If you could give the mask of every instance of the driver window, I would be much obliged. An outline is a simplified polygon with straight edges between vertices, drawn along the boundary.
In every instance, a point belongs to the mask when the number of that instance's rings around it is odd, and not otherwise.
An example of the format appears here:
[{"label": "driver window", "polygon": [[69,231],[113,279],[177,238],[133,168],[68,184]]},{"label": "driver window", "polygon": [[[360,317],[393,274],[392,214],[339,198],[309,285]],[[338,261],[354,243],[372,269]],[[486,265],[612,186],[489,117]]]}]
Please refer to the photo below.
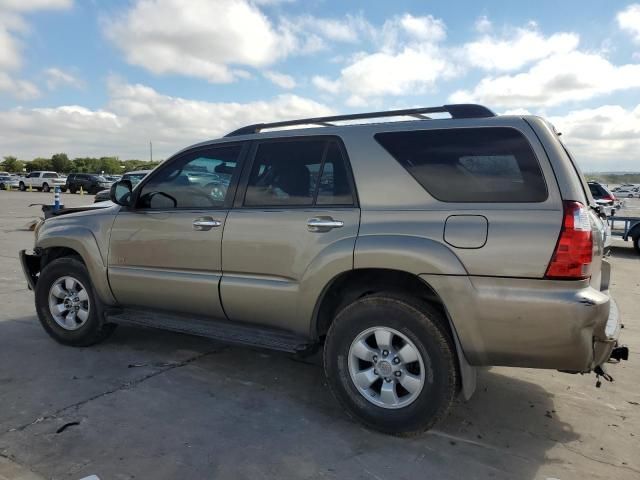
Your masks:
[{"label": "driver window", "polygon": [[241,149],[241,145],[233,145],[206,149],[188,153],[184,157],[157,171],[142,188],[138,202],[138,208],[160,209],[187,208],[223,208],[232,176],[236,168]]}]

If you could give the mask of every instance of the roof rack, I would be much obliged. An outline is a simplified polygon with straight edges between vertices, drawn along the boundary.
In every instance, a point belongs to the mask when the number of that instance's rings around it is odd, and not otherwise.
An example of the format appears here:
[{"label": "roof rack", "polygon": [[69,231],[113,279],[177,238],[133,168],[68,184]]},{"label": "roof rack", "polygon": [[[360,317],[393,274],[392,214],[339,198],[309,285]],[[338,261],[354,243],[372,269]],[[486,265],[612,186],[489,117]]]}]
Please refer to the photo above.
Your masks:
[{"label": "roof rack", "polygon": [[335,126],[329,122],[340,121],[388,117],[403,116],[408,116],[420,119],[431,119],[425,114],[438,113],[449,113],[453,119],[468,118],[483,118],[496,116],[497,115],[485,106],[474,104],[453,104],[436,107],[429,107],[371,112],[320,117],[309,118],[267,123],[261,123],[245,126],[233,131],[226,135],[226,137],[259,133],[264,129],[302,125]]}]

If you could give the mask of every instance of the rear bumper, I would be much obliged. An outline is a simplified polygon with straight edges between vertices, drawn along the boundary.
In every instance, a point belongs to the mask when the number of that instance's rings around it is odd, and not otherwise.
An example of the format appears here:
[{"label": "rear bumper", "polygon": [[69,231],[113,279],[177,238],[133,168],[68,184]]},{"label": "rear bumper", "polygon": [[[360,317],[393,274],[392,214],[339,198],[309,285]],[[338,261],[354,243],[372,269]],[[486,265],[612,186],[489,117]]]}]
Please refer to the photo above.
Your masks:
[{"label": "rear bumper", "polygon": [[616,305],[607,290],[600,291],[590,286],[587,281],[562,281],[504,278],[421,275],[423,279],[432,286],[441,297],[457,333],[465,355],[469,363],[476,366],[489,366],[493,365],[556,369],[577,372],[587,372],[606,361],[616,345],[621,326],[621,319]]}]

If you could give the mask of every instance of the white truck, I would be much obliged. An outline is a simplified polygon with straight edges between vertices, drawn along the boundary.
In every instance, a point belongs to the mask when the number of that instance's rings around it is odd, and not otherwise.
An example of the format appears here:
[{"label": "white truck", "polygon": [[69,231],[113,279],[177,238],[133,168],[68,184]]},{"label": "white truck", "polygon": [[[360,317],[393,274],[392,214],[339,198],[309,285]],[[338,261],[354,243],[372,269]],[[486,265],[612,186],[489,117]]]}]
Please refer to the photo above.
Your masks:
[{"label": "white truck", "polygon": [[62,176],[55,172],[51,171],[33,171],[24,176],[20,177],[19,182],[19,188],[22,192],[31,188],[46,192],[48,192],[56,186],[60,187],[61,191],[66,191],[66,177]]}]

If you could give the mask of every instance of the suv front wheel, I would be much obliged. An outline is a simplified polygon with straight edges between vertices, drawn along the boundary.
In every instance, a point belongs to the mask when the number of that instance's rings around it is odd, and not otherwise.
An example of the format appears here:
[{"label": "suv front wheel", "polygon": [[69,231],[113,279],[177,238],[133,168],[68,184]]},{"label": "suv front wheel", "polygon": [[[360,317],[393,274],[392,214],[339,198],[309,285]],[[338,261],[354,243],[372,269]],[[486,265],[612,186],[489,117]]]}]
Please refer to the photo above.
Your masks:
[{"label": "suv front wheel", "polygon": [[85,265],[75,257],[63,257],[52,261],[44,267],[38,279],[35,289],[35,297],[37,313],[40,321],[47,333],[57,341],[63,344],[75,346],[88,346],[99,342],[110,336],[116,325],[104,323],[102,305],[93,290],[88,272]]},{"label": "suv front wheel", "polygon": [[438,311],[428,305],[409,297],[391,294],[380,294],[362,298],[349,305],[338,314],[327,335],[324,354],[324,366],[330,388],[349,414],[371,428],[387,433],[405,436],[418,434],[430,428],[446,416],[456,392],[457,372],[452,344],[442,326],[444,320]]}]

